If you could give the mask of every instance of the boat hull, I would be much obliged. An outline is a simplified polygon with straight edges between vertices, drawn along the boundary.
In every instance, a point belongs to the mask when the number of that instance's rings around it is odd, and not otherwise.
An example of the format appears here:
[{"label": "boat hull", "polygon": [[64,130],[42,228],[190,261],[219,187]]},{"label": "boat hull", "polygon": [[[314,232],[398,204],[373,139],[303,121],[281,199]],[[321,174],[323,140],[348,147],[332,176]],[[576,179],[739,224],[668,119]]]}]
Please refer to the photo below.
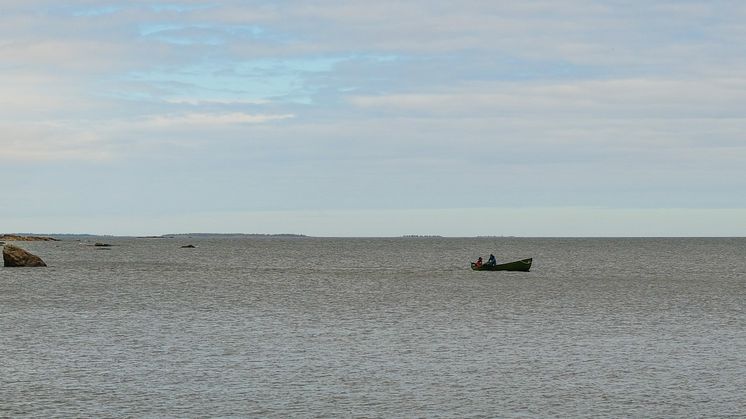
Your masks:
[{"label": "boat hull", "polygon": [[528,272],[532,264],[532,258],[527,258],[529,259],[525,259],[513,262],[503,264],[491,265],[484,264],[480,267],[477,267],[476,263],[471,263],[472,270],[489,271],[519,271]]}]

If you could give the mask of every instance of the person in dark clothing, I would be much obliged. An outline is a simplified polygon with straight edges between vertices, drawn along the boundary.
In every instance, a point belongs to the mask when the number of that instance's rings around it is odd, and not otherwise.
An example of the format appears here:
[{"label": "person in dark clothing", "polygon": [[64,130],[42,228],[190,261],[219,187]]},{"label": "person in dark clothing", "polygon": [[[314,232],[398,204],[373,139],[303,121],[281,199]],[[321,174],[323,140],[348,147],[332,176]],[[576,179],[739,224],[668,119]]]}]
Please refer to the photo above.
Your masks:
[{"label": "person in dark clothing", "polygon": [[491,253],[487,262],[488,265],[496,265],[496,259],[494,255],[492,254]]}]

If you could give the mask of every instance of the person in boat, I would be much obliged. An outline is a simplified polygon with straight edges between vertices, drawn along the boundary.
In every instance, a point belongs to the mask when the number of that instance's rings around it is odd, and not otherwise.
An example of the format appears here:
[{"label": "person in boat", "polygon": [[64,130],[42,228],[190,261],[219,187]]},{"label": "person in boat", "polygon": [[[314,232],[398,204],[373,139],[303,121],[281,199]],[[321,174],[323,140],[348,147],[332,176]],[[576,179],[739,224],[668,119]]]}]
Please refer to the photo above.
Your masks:
[{"label": "person in boat", "polygon": [[492,266],[496,265],[496,259],[494,255],[492,254],[491,253],[487,262],[487,264]]},{"label": "person in boat", "polygon": [[476,264],[476,266],[477,268],[481,268],[483,263],[483,260],[481,256],[477,259]]}]

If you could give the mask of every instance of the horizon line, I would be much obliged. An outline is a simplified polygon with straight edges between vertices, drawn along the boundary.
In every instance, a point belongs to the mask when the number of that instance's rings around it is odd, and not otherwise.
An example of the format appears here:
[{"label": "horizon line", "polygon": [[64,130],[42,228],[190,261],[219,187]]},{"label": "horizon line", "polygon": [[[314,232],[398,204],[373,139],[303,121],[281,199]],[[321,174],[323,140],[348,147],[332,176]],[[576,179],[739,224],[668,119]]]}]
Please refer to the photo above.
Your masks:
[{"label": "horizon line", "polygon": [[[241,236],[287,238],[434,238],[455,238],[516,238],[539,239],[545,238],[550,239],[588,239],[657,238],[746,238],[746,236],[735,235],[731,236],[719,235],[683,235],[679,236],[661,235],[652,235],[648,236],[632,235],[627,236],[617,235],[580,235],[576,236],[554,235],[458,235],[423,234],[384,235],[380,236],[360,235],[345,236],[333,235],[309,235],[301,233],[253,233],[233,232],[227,233],[211,232],[169,233],[157,235],[141,234],[134,235],[124,234],[70,233],[36,233],[25,232],[21,233],[6,233],[0,234],[0,240],[5,236],[38,237],[73,236],[86,237],[140,238],[145,239],[173,238],[187,236]],[[13,240],[4,239],[8,242]]]}]

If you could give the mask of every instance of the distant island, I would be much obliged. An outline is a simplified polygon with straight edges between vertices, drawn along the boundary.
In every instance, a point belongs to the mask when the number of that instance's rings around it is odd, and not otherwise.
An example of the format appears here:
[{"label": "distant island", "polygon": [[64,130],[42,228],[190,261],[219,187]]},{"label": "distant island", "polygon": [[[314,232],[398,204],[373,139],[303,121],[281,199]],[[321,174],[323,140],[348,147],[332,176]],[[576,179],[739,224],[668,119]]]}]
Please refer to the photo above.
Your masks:
[{"label": "distant island", "polygon": [[58,241],[60,240],[52,237],[40,236],[28,235],[12,234],[4,234],[0,236],[0,241]]},{"label": "distant island", "polygon": [[441,238],[444,236],[436,235],[404,235],[400,237],[407,238]]},{"label": "distant island", "polygon": [[476,238],[514,238],[517,236],[507,236],[499,235],[501,236],[493,235],[478,235],[480,236],[476,236]]},{"label": "distant island", "polygon": [[161,236],[149,237],[147,238],[243,238],[266,237],[277,237],[300,238],[304,238],[309,236],[301,234],[284,233],[276,234],[241,233],[176,233],[174,234],[166,234]]},{"label": "distant island", "polygon": [[201,239],[252,238],[306,238],[311,236],[292,233],[267,234],[261,233],[177,233],[160,235],[144,236],[127,236],[87,234],[83,233],[79,234],[73,233],[54,234],[54,236],[45,234],[13,233],[11,234],[0,234],[0,246],[6,242],[56,241],[66,240],[77,241],[86,241],[98,238],[113,238],[158,239],[186,239],[190,238]]}]

